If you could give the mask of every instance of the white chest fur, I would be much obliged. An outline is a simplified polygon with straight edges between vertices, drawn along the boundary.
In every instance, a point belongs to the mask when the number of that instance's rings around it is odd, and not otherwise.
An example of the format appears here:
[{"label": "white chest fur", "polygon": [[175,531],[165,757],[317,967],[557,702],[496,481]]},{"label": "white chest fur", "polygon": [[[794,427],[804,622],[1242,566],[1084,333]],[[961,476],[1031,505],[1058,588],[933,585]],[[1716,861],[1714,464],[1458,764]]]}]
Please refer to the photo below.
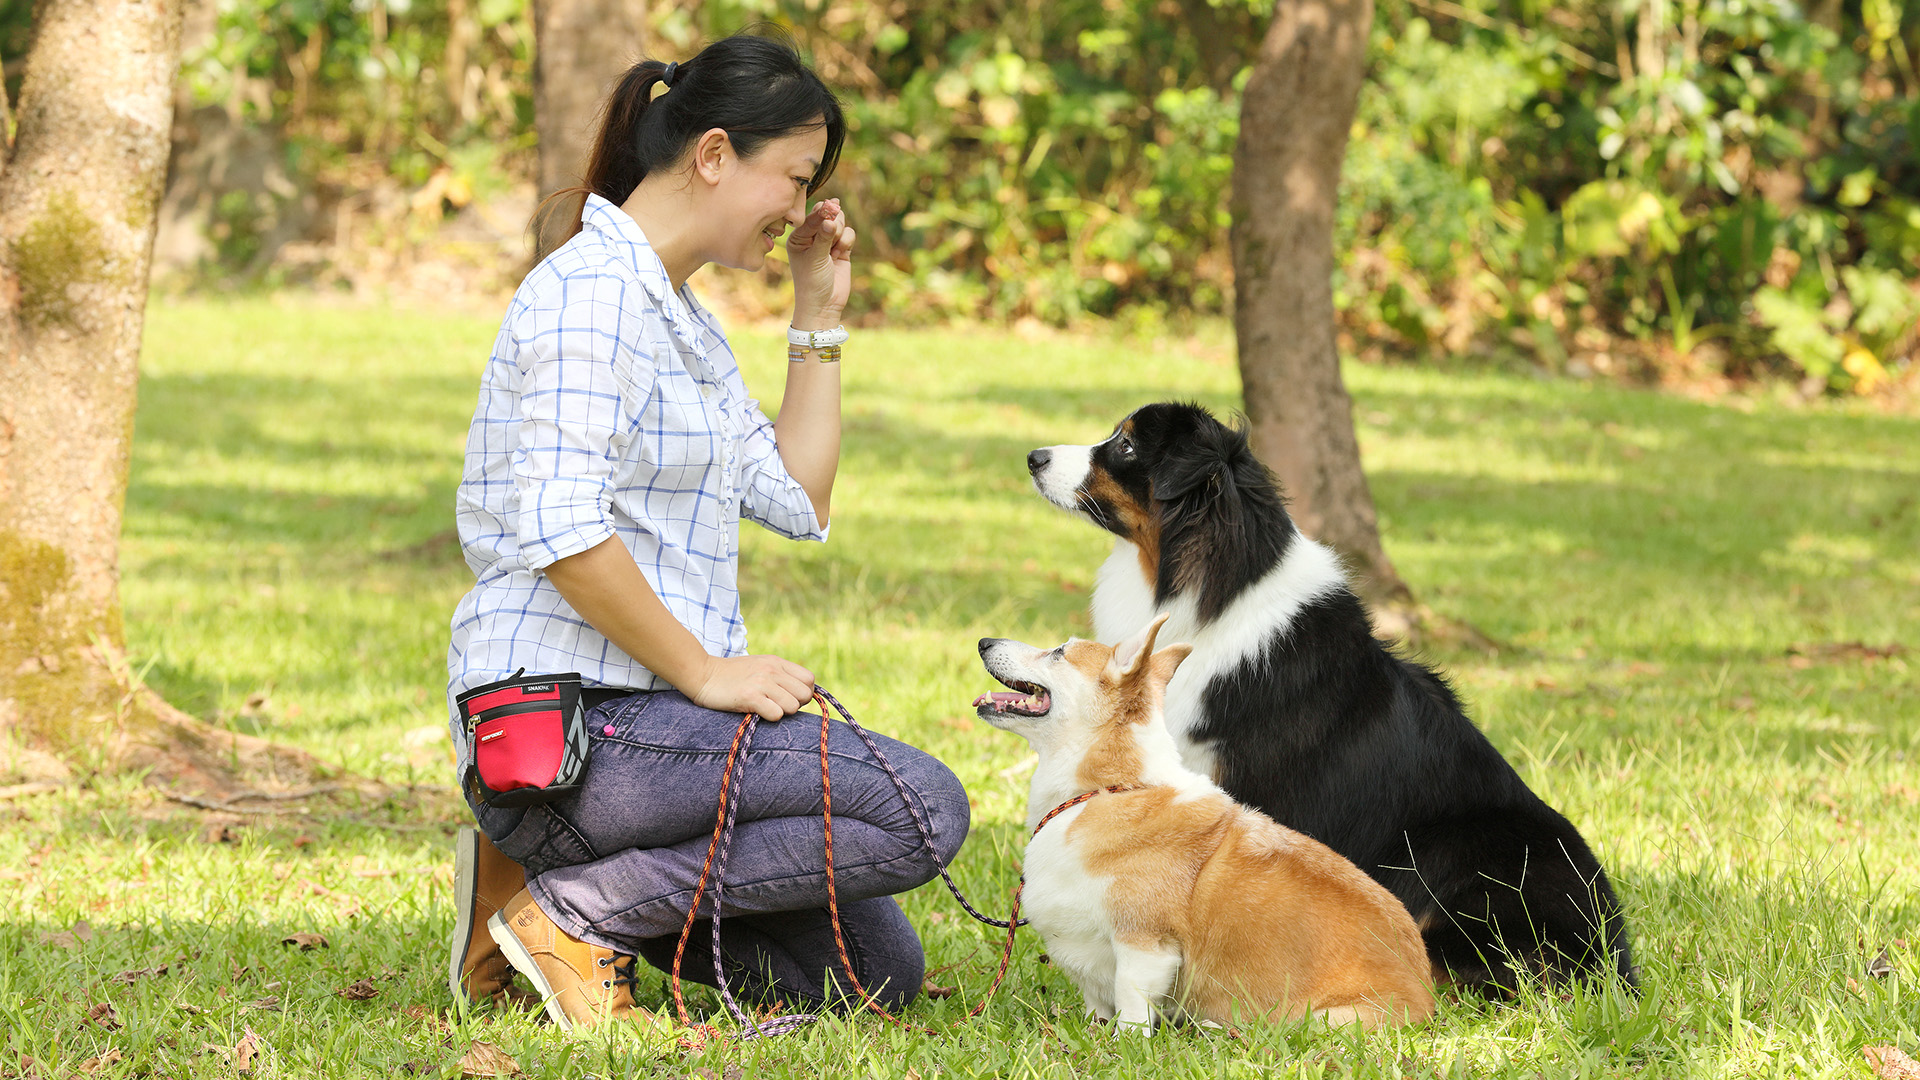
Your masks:
[{"label": "white chest fur", "polygon": [[1180,594],[1159,607],[1140,565],[1139,549],[1129,541],[1117,540],[1112,553],[1097,573],[1091,611],[1096,639],[1113,646],[1163,612],[1170,617],[1157,638],[1161,645],[1183,642],[1193,645],[1194,653],[1183,663],[1166,689],[1164,716],[1185,767],[1208,777],[1216,776],[1214,755],[1206,745],[1194,742],[1190,734],[1202,726],[1204,689],[1215,679],[1258,655],[1269,642],[1283,634],[1303,605],[1343,585],[1346,579],[1337,555],[1331,549],[1302,535],[1294,539],[1281,563],[1240,593],[1215,620],[1200,626],[1191,597]]},{"label": "white chest fur", "polygon": [[1114,1017],[1116,956],[1106,898],[1111,879],[1092,875],[1066,840],[1067,829],[1083,810],[1077,806],[1052,820],[1027,846],[1023,865],[1026,881],[1023,897],[1026,916],[1045,942],[1050,961],[1068,975],[1084,997],[1089,1013],[1108,1020]]}]

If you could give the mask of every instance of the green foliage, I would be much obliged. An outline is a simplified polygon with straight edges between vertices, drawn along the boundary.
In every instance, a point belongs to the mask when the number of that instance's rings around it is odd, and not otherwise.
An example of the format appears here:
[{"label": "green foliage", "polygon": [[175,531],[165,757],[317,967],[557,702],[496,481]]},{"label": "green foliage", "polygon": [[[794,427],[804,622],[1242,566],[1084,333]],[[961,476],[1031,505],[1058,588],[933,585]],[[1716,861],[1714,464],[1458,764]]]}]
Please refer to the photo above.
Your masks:
[{"label": "green foliage", "polygon": [[[1910,55],[1920,38],[1920,9],[1892,2],[1800,8],[1783,0],[1652,0],[1542,5],[1385,0],[1374,28],[1374,68],[1348,164],[1343,247],[1386,257],[1350,259],[1343,297],[1350,323],[1365,337],[1425,349],[1438,331],[1451,349],[1507,335],[1551,362],[1588,330],[1630,335],[1683,354],[1710,337],[1728,369],[1750,368],[1776,350],[1819,383],[1867,390],[1914,355],[1917,308],[1911,279],[1920,249],[1920,172],[1913,167],[1920,128],[1920,75]],[[1406,292],[1426,300],[1420,319],[1407,318]]]},{"label": "green foliage", "polygon": [[[1692,353],[1736,376],[1778,360],[1835,389],[1870,389],[1912,362],[1918,340],[1912,278],[1920,257],[1920,5],[1903,0],[1800,5],[1784,0],[1380,0],[1340,207],[1338,305],[1356,346],[1424,357],[1515,348],[1553,367],[1623,342],[1649,359]],[[1271,5],[1255,0],[962,0],[933,6],[885,0],[726,0],[649,5],[651,53],[684,58],[709,39],[761,22],[790,29],[847,102],[854,127],[834,193],[845,197],[865,239],[856,304],[892,319],[1035,317],[1056,323],[1119,313],[1224,312],[1231,300],[1227,208],[1241,71],[1263,32]],[[224,0],[217,34],[185,63],[194,92],[288,136],[295,167],[335,201],[385,176],[417,190],[437,181],[454,197],[530,174],[531,29],[526,0]],[[260,228],[232,205],[223,260],[243,263]],[[0,23],[0,46],[20,48],[18,12]]]}]

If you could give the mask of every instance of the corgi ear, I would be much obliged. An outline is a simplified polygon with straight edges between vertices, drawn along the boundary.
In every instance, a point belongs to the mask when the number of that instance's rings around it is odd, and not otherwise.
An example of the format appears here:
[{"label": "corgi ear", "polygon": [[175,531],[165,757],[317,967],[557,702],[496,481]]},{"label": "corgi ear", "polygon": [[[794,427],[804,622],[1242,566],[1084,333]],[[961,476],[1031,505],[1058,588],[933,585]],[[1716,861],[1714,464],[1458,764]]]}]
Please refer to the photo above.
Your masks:
[{"label": "corgi ear", "polygon": [[1152,652],[1152,646],[1159,630],[1170,617],[1166,614],[1161,614],[1139,632],[1117,645],[1107,669],[1107,675],[1117,681],[1131,677],[1143,669]]},{"label": "corgi ear", "polygon": [[1152,682],[1162,689],[1169,683],[1179,666],[1193,651],[1193,645],[1181,643],[1169,646],[1152,655],[1150,663]]}]

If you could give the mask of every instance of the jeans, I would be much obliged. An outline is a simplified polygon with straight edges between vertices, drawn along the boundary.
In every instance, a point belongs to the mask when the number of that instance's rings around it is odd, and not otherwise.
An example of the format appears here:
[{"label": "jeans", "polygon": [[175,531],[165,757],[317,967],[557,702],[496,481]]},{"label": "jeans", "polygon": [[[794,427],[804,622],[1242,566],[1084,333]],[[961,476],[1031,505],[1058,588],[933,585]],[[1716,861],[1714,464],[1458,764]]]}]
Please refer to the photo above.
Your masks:
[{"label": "jeans", "polygon": [[[660,691],[613,699],[588,712],[589,763],[579,792],[539,806],[501,810],[468,798],[482,832],[528,872],[528,889],[541,910],[570,936],[669,968],[717,819],[720,778],[740,717],[699,708],[678,692]],[[739,808],[727,861],[721,947],[730,986],[749,999],[819,1005],[839,1002],[853,991],[835,976],[840,964],[827,910],[818,715],[801,713],[775,723],[760,722],[733,776]],[[892,1009],[910,1002],[920,989],[925,958],[917,935],[891,896],[929,882],[938,870],[893,782],[847,725],[829,726],[836,888],[844,939],[859,982]],[[966,794],[955,776],[937,759],[904,743],[872,736],[924,808],[941,862],[953,859],[971,824]],[[713,885],[710,879],[682,969],[683,978],[714,985],[710,927]]]}]

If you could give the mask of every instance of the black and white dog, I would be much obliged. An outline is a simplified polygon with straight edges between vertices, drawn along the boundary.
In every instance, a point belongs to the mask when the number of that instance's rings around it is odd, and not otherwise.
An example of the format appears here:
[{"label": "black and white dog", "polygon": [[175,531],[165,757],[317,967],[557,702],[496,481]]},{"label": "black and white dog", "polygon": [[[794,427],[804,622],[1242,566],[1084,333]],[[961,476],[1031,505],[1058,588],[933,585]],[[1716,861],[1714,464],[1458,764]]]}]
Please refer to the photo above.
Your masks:
[{"label": "black and white dog", "polygon": [[1111,645],[1162,613],[1170,616],[1160,639],[1195,647],[1167,688],[1164,714],[1187,767],[1214,778],[1230,795],[1345,855],[1404,902],[1421,932],[1437,979],[1511,990],[1521,969],[1553,982],[1611,971],[1632,985],[1636,980],[1619,903],[1600,865],[1574,826],[1532,792],[1466,715],[1448,684],[1432,670],[1397,656],[1377,640],[1334,552],[1295,529],[1274,476],[1252,453],[1244,432],[1228,427],[1197,405],[1167,403],[1139,408],[1097,446],[1049,446],[1029,453],[1028,466],[1041,496],[1117,535],[1114,552],[1098,573],[1092,604],[1095,634]]}]

